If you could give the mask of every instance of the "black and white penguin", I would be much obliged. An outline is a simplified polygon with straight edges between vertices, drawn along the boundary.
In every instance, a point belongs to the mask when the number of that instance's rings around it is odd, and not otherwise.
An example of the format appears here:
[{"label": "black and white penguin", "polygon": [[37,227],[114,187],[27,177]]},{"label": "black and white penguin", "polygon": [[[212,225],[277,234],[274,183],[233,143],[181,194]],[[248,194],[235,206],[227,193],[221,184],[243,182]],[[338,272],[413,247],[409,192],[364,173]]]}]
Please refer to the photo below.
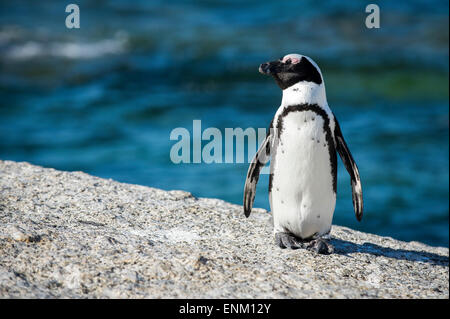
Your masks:
[{"label": "black and white penguin", "polygon": [[320,70],[316,63],[308,57],[297,54],[289,54],[278,60],[261,64],[259,68],[259,73],[271,75],[282,90],[282,101],[270,125],[269,132],[256,154],[249,168],[244,189],[244,211],[246,218],[250,215],[261,168],[270,160],[269,195],[270,205],[273,215],[275,242],[282,248],[306,248],[324,254],[332,253],[333,249],[328,240],[336,201],[337,169],[337,150],[350,176],[354,210],[358,221],[362,219],[363,209],[362,190],[358,168],[348,148],[337,120],[327,103],[324,81]]}]

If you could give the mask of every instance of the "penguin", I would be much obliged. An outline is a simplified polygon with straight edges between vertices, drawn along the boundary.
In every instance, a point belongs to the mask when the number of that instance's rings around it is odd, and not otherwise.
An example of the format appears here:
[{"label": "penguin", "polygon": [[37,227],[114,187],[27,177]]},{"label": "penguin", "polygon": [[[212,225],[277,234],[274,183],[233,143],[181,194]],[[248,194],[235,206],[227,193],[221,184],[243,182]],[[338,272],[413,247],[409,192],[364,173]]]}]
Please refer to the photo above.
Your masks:
[{"label": "penguin", "polygon": [[328,105],[323,77],[318,65],[309,57],[298,54],[289,54],[277,60],[261,64],[258,69],[260,73],[272,76],[282,91],[282,101],[271,122],[267,135],[250,164],[246,178],[244,189],[243,207],[245,216],[249,217],[252,209],[257,184],[261,168],[270,160],[269,191],[269,201],[273,217],[275,244],[282,248],[304,248],[320,254],[330,254],[335,250],[330,243],[330,234],[336,201],[337,183],[337,152],[350,176],[353,206],[357,221],[361,221],[363,213],[363,199],[361,182],[358,168],[347,145],[336,117]]}]

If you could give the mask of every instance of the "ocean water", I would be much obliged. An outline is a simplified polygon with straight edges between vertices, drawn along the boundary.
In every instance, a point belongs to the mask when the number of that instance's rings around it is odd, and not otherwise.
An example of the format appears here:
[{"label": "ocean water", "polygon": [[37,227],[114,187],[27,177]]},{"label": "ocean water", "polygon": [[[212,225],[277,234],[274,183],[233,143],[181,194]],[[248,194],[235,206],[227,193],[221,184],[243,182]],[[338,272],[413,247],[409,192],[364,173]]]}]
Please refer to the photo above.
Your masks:
[{"label": "ocean water", "polygon": [[[248,164],[173,164],[169,155],[174,142],[169,137],[174,128],[183,127],[192,132],[193,120],[201,120],[202,128],[266,128],[280,103],[281,91],[270,78],[260,75],[257,70],[260,63],[294,52],[310,56],[320,65],[325,80],[329,104],[339,120],[348,144],[359,167],[364,191],[365,214],[361,223],[357,223],[353,212],[349,177],[341,163],[338,168],[338,194],[334,223],[407,241],[418,240],[432,245],[449,246],[449,9],[447,1],[376,1],[381,11],[381,29],[366,29],[365,24],[365,3],[358,1],[106,1],[80,1],[81,29],[65,28],[65,3],[58,1],[2,1],[0,5],[0,159],[29,162],[62,170],[79,170],[102,177],[165,189],[184,189],[199,197],[214,197],[240,204]],[[268,176],[262,175],[254,206],[269,208],[267,192]]]}]

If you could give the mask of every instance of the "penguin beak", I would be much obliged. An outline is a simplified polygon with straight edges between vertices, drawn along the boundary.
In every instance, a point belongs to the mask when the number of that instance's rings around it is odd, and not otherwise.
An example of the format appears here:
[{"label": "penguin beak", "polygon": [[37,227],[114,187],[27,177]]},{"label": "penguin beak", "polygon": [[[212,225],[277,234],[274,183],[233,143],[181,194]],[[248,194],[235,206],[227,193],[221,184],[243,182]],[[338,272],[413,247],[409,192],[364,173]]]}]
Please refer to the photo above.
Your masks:
[{"label": "penguin beak", "polygon": [[260,65],[259,68],[259,72],[262,74],[266,74],[270,75],[276,73],[278,73],[282,64],[280,61],[270,61],[272,62],[267,62]]}]

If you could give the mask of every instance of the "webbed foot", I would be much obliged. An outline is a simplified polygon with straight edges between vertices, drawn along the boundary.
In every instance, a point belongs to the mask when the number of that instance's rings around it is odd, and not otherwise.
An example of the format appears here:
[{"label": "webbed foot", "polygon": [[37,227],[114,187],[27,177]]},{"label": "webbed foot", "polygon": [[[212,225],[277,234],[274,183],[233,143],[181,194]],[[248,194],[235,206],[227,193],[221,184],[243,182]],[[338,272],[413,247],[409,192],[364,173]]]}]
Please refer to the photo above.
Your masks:
[{"label": "webbed foot", "polygon": [[286,248],[296,249],[304,247],[302,245],[302,244],[299,239],[292,234],[291,233],[283,232],[279,232],[275,234],[275,241],[277,245],[283,249]]},{"label": "webbed foot", "polygon": [[319,254],[327,254],[325,255],[331,254],[334,252],[334,248],[329,242],[329,241],[323,238],[317,238],[312,240],[307,244],[306,249],[313,251]]}]

